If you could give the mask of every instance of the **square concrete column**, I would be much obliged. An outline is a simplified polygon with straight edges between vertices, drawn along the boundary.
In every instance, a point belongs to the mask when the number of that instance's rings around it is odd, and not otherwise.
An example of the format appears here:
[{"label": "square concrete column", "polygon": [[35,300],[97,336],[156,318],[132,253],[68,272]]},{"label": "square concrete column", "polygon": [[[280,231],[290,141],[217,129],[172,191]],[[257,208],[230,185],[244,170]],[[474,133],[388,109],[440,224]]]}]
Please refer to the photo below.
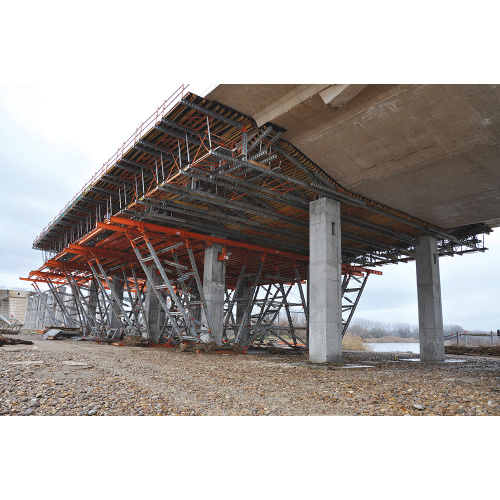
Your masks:
[{"label": "square concrete column", "polygon": [[29,329],[36,329],[37,318],[38,302],[38,296],[33,294],[30,298],[31,302],[31,309],[29,325],[28,322],[26,326]]},{"label": "square concrete column", "polygon": [[43,293],[44,297],[43,299],[44,303],[44,307],[43,318],[44,327],[53,326],[54,326],[50,314],[52,307],[52,302],[53,298],[52,294],[50,290],[47,290],[47,291]]},{"label": "square concrete column", "polygon": [[[72,293],[68,293],[67,295],[66,293],[65,304],[68,315],[72,321],[74,323],[78,323],[78,316],[75,303],[73,294]],[[66,326],[75,326],[72,324],[70,324]]]},{"label": "square concrete column", "polygon": [[88,303],[88,309],[87,314],[92,317],[95,318],[96,314],[97,304],[98,297],[96,284],[94,280],[92,280],[90,284],[89,290]]},{"label": "square concrete column", "polygon": [[[117,316],[121,314],[121,309],[115,299],[114,294],[111,295],[112,305],[111,323],[110,328],[113,329],[120,329],[121,324]],[[114,275],[111,284],[116,295],[121,304],[123,302],[124,282],[122,276],[118,275]]]},{"label": "square concrete column", "polygon": [[[87,315],[95,320],[97,307],[98,297],[96,284],[93,279],[90,283],[88,299],[88,306]],[[90,333],[91,329],[89,324],[87,328],[87,332]]]},{"label": "square concrete column", "polygon": [[37,295],[36,310],[35,326],[34,327],[35,330],[39,330],[43,329],[43,322],[42,320],[44,312],[43,305],[43,299],[41,295]]},{"label": "square concrete column", "polygon": [[27,329],[33,329],[33,325],[34,321],[33,322],[34,315],[33,313],[35,309],[35,296],[33,295],[28,297],[27,302],[27,309],[25,318],[25,322],[24,328]]},{"label": "square concrete column", "polygon": [[[218,244],[212,244],[212,246],[206,248],[204,262],[203,292],[210,320],[210,326],[212,330],[210,338],[203,336],[202,341],[206,341],[210,340],[216,342],[218,346],[222,346],[223,330],[224,304],[224,296],[226,287],[225,283],[226,265],[226,260],[220,261],[218,259],[222,249],[222,245]],[[204,311],[202,315],[203,322],[207,323]]]},{"label": "square concrete column", "polygon": [[[58,303],[56,307],[56,314],[55,312],[56,319],[60,324],[64,324],[65,320],[64,314],[60,304]],[[58,291],[59,302],[63,302],[63,306],[66,292],[66,287],[60,287]]]},{"label": "square concrete column", "polygon": [[440,281],[439,264],[437,244],[437,238],[427,235],[419,238],[415,248],[417,283],[418,306],[419,316],[420,361],[441,361],[445,360],[444,349],[443,326]]},{"label": "square concrete column", "polygon": [[[236,324],[240,325],[244,317],[245,313],[249,306],[249,303],[252,298],[250,295],[251,289],[248,278],[243,278],[241,286],[237,297],[236,320]],[[247,344],[250,337],[250,313],[247,317],[246,325],[244,325],[240,339],[240,343],[243,347]]]},{"label": "square concrete column", "polygon": [[49,316],[49,321],[51,325],[57,326],[56,315],[56,311],[57,301],[52,290],[50,290],[48,298],[49,298],[48,302],[48,306],[50,311]]},{"label": "square concrete column", "polygon": [[308,283],[309,293],[309,357],[314,362],[327,362],[342,363],[342,316],[341,285],[342,281],[340,203],[328,198],[322,198],[310,203],[310,254],[309,271],[310,283]]},{"label": "square concrete column", "polygon": [[[193,316],[195,321],[197,322],[201,322],[202,320],[202,308],[201,304],[197,304],[194,306],[192,306]],[[192,300],[195,302],[200,302],[201,300],[200,294],[197,290],[193,292],[194,297]],[[199,328],[199,326],[196,322],[196,328]]]},{"label": "square concrete column", "polygon": [[153,277],[154,285],[149,282],[146,283],[145,296],[145,309],[146,319],[150,340],[156,344],[158,343],[161,329],[160,318],[160,309],[163,309],[152,286],[156,286],[160,285],[161,277],[157,272],[156,265],[153,263],[148,266],[149,271]]}]

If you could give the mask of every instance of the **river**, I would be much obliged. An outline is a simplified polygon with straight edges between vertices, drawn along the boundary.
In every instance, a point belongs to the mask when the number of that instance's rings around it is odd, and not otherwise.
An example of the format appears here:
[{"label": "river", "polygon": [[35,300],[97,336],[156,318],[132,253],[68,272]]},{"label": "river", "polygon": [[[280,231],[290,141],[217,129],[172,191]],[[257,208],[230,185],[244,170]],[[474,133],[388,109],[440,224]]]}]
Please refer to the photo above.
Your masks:
[{"label": "river", "polygon": [[372,352],[411,352],[416,354],[420,354],[419,343],[365,343],[366,346],[371,347]]}]

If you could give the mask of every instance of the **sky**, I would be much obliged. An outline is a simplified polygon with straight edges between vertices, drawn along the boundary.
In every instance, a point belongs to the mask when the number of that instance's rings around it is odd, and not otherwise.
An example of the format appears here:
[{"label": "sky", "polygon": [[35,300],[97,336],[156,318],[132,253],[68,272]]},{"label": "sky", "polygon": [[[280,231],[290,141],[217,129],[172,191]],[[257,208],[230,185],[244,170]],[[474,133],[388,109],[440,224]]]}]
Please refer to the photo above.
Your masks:
[{"label": "sky", "polygon": [[[42,252],[32,249],[32,242],[102,165],[134,131],[166,99],[179,87],[179,83],[172,80],[160,84],[137,87],[98,83],[80,88],[66,85],[42,84],[0,84],[0,164],[3,186],[0,201],[1,218],[0,223],[0,286],[30,288],[29,282],[23,282],[18,279],[42,264]],[[500,327],[499,309],[500,289],[500,228],[484,238],[488,252],[441,258],[440,262],[443,316],[444,323],[460,325],[467,330],[495,330]],[[418,324],[415,262],[381,267],[384,276],[371,275],[354,316],[382,322]],[[209,81],[190,85],[190,91],[201,94],[212,85]]]}]

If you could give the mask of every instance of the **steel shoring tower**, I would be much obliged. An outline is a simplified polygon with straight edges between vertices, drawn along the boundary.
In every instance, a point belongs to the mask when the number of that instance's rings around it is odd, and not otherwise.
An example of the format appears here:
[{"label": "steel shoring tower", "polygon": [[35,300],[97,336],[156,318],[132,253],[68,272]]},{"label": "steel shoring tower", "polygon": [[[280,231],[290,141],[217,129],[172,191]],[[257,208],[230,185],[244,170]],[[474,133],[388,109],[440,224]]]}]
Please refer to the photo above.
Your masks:
[{"label": "steel shoring tower", "polygon": [[11,330],[15,332],[19,332],[24,325],[24,323],[19,320],[15,315],[11,314],[10,313],[9,318],[4,317],[1,313],[0,315],[0,329],[4,329],[5,328]]},{"label": "steel shoring tower", "polygon": [[[182,243],[175,244],[156,252],[147,234],[143,233],[141,237],[129,239],[139,262],[146,276],[146,280],[165,313],[165,321],[161,327],[159,340],[190,341],[198,342],[203,335],[210,334],[209,326],[196,319],[199,315],[200,306],[206,309],[201,281],[195,261],[192,255],[192,250],[187,247],[192,267],[180,264],[175,250],[186,245]],[[173,261],[167,260],[163,255],[169,251]],[[143,243],[142,248],[145,257],[139,248],[139,242]],[[159,273],[160,280],[155,279],[155,272]],[[147,265],[148,262],[155,263],[151,267]]]},{"label": "steel shoring tower", "polygon": [[[344,337],[347,331],[347,329],[350,323],[365,287],[368,277],[370,273],[368,272],[363,276],[357,276],[353,273],[345,273],[342,284],[342,337]],[[349,288],[350,283],[352,283],[351,288]]]},{"label": "steel shoring tower", "polygon": [[[224,343],[236,343],[244,347],[263,344],[270,337],[277,339],[284,346],[291,348],[306,348],[308,341],[308,310],[304,286],[307,276],[307,257],[241,243],[115,217],[112,222],[104,224],[109,237],[99,240],[99,246],[86,246],[73,245],[71,252],[79,252],[88,267],[70,270],[75,264],[67,263],[61,274],[38,272],[38,280],[47,282],[52,291],[59,297],[56,301],[67,324],[81,328],[85,336],[108,340],[122,339],[131,335],[149,338],[154,343],[182,343],[210,341],[214,331],[203,286],[202,273],[205,252],[211,245],[224,243],[218,260],[227,262],[227,269],[222,338]],[[382,273],[357,266],[343,265],[344,281],[343,293],[353,314],[364,286],[356,290],[357,295],[354,301],[347,296],[354,291],[346,285],[353,279],[365,281],[370,273]],[[71,286],[71,301],[62,300],[56,289],[55,278],[59,287],[63,283]],[[161,314],[147,309],[147,293],[156,298]],[[122,297],[118,291],[120,287],[128,295]],[[114,249],[109,246],[112,241]]]},{"label": "steel shoring tower", "polygon": [[[276,336],[288,347],[306,346],[305,334],[307,330],[307,321],[296,321],[297,316],[307,313],[302,302],[292,303],[288,298],[294,286],[301,286],[300,280],[297,284],[294,278],[283,278],[279,276],[260,276],[256,274],[247,274],[240,277],[240,286],[227,295],[225,311],[225,321],[224,338],[229,342],[233,341],[245,346],[253,344],[259,345],[263,343],[267,337]],[[241,288],[242,277],[250,281],[248,297],[238,297],[238,292]],[[297,335],[300,330],[302,332],[301,336]],[[284,318],[280,314],[284,312]]]}]

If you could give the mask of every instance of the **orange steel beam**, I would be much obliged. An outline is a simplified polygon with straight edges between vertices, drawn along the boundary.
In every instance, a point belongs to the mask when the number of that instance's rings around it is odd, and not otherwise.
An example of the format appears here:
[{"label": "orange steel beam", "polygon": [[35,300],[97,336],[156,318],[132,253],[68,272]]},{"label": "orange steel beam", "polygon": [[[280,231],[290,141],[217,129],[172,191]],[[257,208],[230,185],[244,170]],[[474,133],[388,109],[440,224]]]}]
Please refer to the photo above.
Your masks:
[{"label": "orange steel beam", "polygon": [[106,258],[111,258],[122,259],[126,261],[135,261],[135,255],[131,253],[105,249],[100,247],[92,247],[74,244],[70,243],[67,247],[71,253],[77,253],[84,256],[93,255],[102,257]]},{"label": "orange steel beam", "polygon": [[[20,280],[24,281],[28,281],[38,283],[48,283],[48,282],[47,278],[27,278],[19,277]],[[52,283],[55,284],[60,285],[64,285],[68,282],[67,281],[66,279],[62,280],[58,280],[52,279]]]},{"label": "orange steel beam", "polygon": [[46,272],[37,270],[36,271],[32,271],[29,273],[29,277],[34,276],[39,276],[47,278],[56,279],[66,279],[66,276],[63,274]]},{"label": "orange steel beam", "polygon": [[[38,271],[30,271],[28,278],[19,277],[19,279],[24,281],[41,282],[47,282],[47,279],[57,280],[61,280],[62,282],[66,282],[66,276],[61,274],[52,273],[36,270]],[[57,281],[58,283],[61,281]]]},{"label": "orange steel beam", "polygon": [[[256,251],[256,252],[277,255],[293,259],[305,261],[310,259],[306,256],[267,248],[254,245],[196,233],[188,231],[161,226],[154,224],[112,216],[110,219],[110,223],[121,224],[137,228],[140,230],[150,230],[157,233],[166,234],[186,239],[191,239],[227,245],[233,247]],[[106,228],[112,230],[108,225]]]},{"label": "orange steel beam", "polygon": [[[226,247],[238,248],[258,253],[278,256],[301,261],[305,263],[309,261],[309,257],[288,252],[271,249],[255,245],[201,234],[139,221],[134,221],[121,217],[112,216],[109,223],[98,222],[94,233],[104,229],[126,234],[128,236],[139,236],[147,232],[149,238],[166,240],[169,236],[175,239],[196,240],[207,244],[218,243]],[[136,263],[136,256],[132,253],[108,249],[100,247],[91,247],[84,245],[70,243],[62,253],[69,252],[87,257],[92,256],[120,260],[124,261],[124,266]],[[342,274],[350,273],[360,276],[364,273],[382,275],[381,271],[361,267],[342,264]],[[66,263],[55,260],[51,260],[46,263],[47,267],[65,268],[78,271],[89,271],[86,267],[79,264]],[[227,260],[227,254],[222,257]],[[125,228],[116,224],[123,224]]]},{"label": "orange steel beam", "polygon": [[89,271],[89,270],[88,266],[66,262],[62,262],[55,260],[48,260],[45,264],[46,267],[53,268],[61,268],[76,271]]},{"label": "orange steel beam", "polygon": [[[98,227],[111,230],[115,230],[115,228],[114,224],[122,224],[132,228],[136,228],[140,230],[149,230],[157,233],[174,236],[186,239],[193,239],[207,242],[216,243],[232,247],[241,248],[254,251],[260,253],[272,254],[290,258],[294,260],[309,261],[309,257],[297,254],[267,248],[245,243],[201,234],[154,224],[112,216],[109,223],[98,223]],[[357,266],[353,266],[342,264],[343,271],[364,272],[375,274],[382,275],[382,272]],[[117,230],[126,233],[126,228],[119,228]]]},{"label": "orange steel beam", "polygon": [[[141,230],[135,227],[127,227],[117,226],[109,223],[99,222],[98,221],[97,225],[99,229],[103,229],[118,232],[125,234],[129,236],[142,236]],[[147,233],[151,238],[164,240],[166,236],[165,233],[159,233],[151,231]],[[177,236],[178,235],[172,235]]]}]

